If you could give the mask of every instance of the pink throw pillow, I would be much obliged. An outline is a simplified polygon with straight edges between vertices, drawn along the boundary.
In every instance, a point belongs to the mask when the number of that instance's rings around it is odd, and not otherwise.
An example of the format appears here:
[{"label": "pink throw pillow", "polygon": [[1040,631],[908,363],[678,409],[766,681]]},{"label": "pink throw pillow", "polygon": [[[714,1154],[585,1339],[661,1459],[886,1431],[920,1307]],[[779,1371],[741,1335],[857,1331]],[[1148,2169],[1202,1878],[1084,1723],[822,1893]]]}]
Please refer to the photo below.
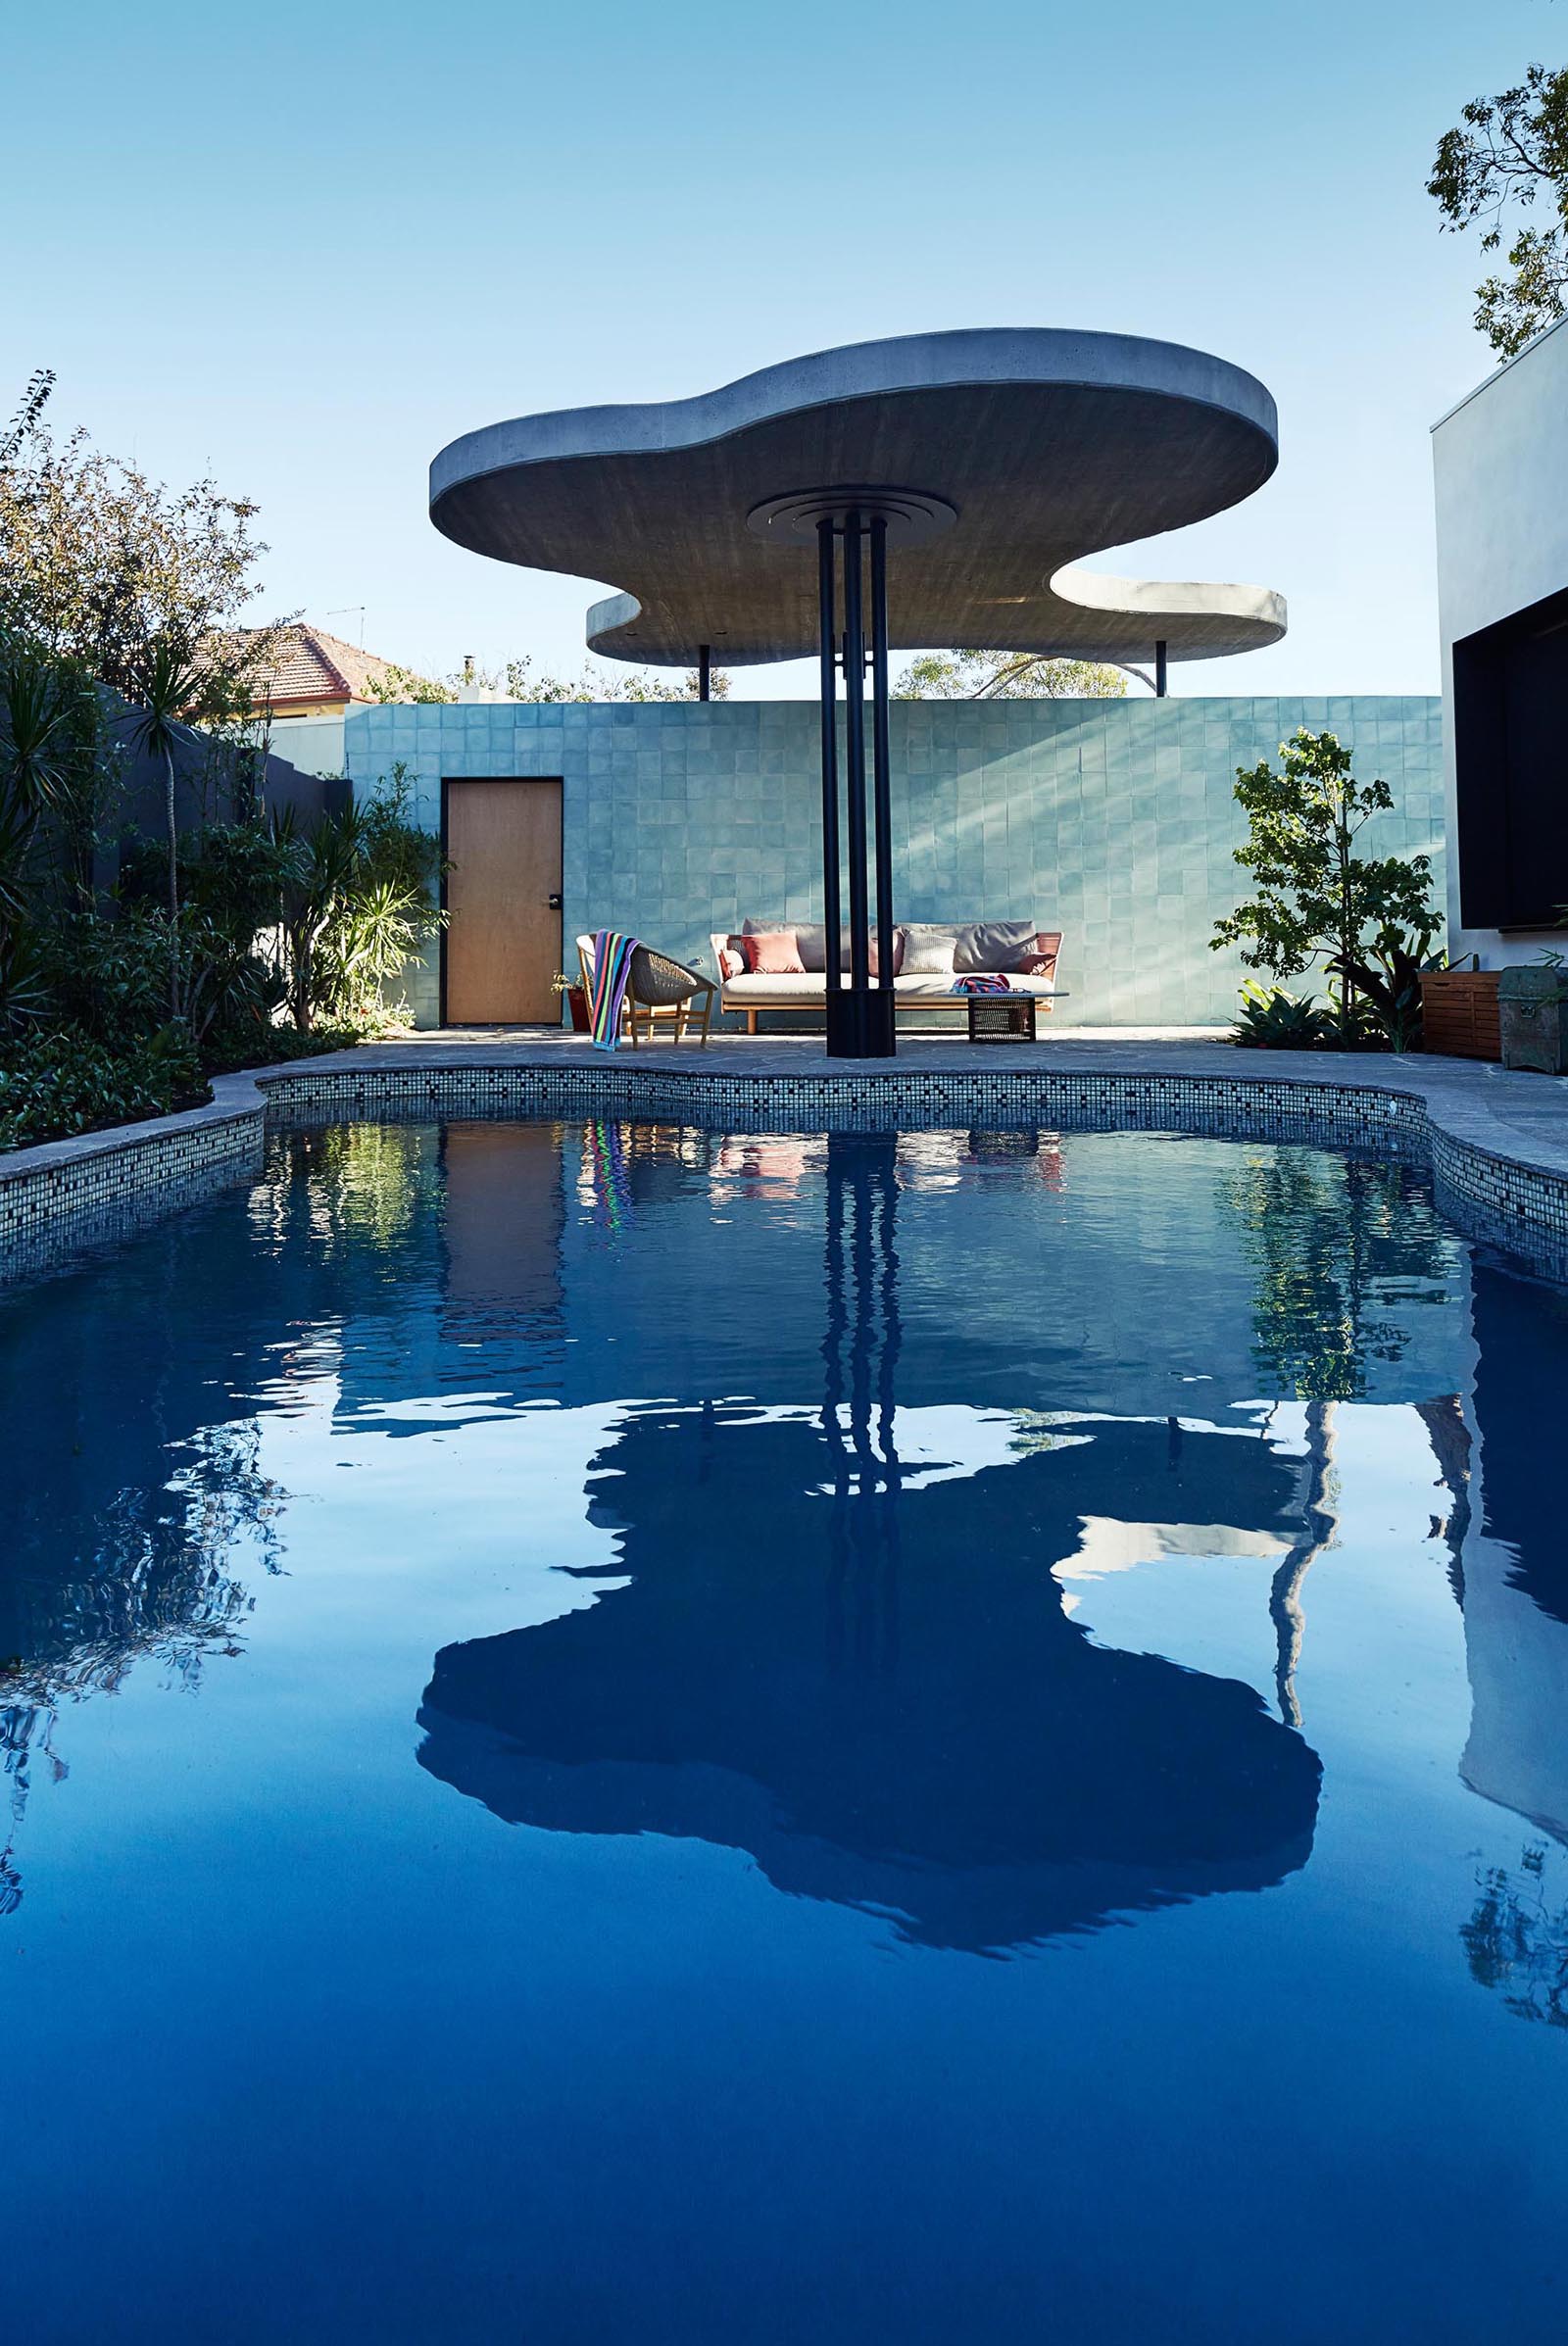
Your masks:
[{"label": "pink throw pillow", "polygon": [[771,975],[804,974],[804,966],[795,930],[744,936],[742,942],[748,969],[751,973]]},{"label": "pink throw pillow", "polygon": [[[901,973],[905,954],[906,933],[902,928],[896,928],[893,935],[892,973],[895,978]],[[877,938],[874,931],[869,940],[869,953],[868,974],[873,981],[880,976],[880,968]]]},{"label": "pink throw pillow", "polygon": [[727,981],[739,976],[746,967],[742,939],[738,936],[730,936],[719,951],[720,975]]}]

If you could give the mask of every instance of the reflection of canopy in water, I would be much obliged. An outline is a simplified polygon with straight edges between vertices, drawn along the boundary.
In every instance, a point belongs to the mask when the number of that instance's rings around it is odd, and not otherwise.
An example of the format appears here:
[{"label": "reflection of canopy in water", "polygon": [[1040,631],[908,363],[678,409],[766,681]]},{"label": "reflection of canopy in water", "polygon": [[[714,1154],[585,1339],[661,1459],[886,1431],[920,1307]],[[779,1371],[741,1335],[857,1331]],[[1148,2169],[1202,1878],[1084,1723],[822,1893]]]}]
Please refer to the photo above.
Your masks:
[{"label": "reflection of canopy in water", "polygon": [[1307,1857],[1320,1769],[1303,1740],[1269,1718],[1253,1690],[1148,1656],[1101,1649],[1065,1614],[1051,1564],[1072,1550],[1085,1513],[1275,1527],[1290,1510],[1297,1477],[1263,1442],[1193,1432],[1173,1445],[1163,1425],[1106,1424],[1086,1441],[912,1491],[876,1487],[875,1472],[834,1499],[835,1448],[814,1424],[726,1412],[645,1411],[602,1460],[631,1586],[546,1626],[444,1649],[423,1701],[421,1764],[508,1820],[571,1832],[666,1833],[746,1848],[781,1889],[899,1912],[911,1937],[972,1949],[1017,1944],[1197,1895],[1276,1884]]}]

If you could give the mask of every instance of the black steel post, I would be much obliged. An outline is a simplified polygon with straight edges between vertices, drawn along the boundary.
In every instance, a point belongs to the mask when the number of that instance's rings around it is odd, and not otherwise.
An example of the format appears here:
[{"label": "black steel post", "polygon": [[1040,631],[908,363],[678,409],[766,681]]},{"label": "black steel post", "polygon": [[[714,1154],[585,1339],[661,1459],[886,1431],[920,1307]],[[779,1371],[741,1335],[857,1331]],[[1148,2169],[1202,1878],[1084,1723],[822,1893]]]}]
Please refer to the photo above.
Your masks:
[{"label": "black steel post", "polygon": [[1165,640],[1157,640],[1155,646],[1155,692],[1157,697],[1167,697],[1168,681],[1167,646]]},{"label": "black steel post", "polygon": [[710,701],[710,646],[702,643],[699,648],[699,665],[698,669],[699,687],[699,700],[705,703]]},{"label": "black steel post", "polygon": [[851,993],[863,996],[868,986],[868,928],[864,705],[864,643],[862,606],[862,527],[859,510],[852,508],[845,516],[843,539],[845,642],[846,808],[849,833],[847,862]]},{"label": "black steel post", "polygon": [[893,886],[891,833],[891,768],[889,715],[889,662],[886,560],[887,521],[881,514],[873,516],[870,526],[871,629],[872,652],[873,812],[876,871],[876,922],[879,991],[891,995],[893,984]]},{"label": "black steel post", "polygon": [[840,991],[841,979],[838,942],[841,926],[841,898],[838,758],[836,732],[836,704],[835,526],[831,517],[823,517],[817,524],[819,555],[819,609],[824,924],[828,943],[825,958],[826,988],[830,997]]}]

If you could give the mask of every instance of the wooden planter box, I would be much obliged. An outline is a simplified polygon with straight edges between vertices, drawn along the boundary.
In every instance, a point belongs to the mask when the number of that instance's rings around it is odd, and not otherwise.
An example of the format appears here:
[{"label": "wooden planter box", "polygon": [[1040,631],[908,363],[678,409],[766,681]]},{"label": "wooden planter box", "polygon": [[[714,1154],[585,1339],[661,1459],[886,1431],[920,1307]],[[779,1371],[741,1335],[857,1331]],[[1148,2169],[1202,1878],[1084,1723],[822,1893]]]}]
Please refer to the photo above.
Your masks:
[{"label": "wooden planter box", "polygon": [[1497,971],[1450,970],[1425,973],[1422,978],[1422,1048],[1425,1052],[1494,1061],[1501,1058]]}]

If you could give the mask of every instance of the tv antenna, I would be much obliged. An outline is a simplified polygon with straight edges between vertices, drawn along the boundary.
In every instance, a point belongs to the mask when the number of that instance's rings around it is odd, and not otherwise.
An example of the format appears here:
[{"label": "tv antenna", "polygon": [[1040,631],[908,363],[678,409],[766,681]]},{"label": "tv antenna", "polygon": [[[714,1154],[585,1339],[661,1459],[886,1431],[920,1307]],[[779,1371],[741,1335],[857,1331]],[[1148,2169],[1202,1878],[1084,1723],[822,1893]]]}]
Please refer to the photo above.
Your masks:
[{"label": "tv antenna", "polygon": [[324,615],[350,615],[357,611],[360,620],[359,647],[362,651],[365,647],[365,638],[366,605],[342,607],[334,611],[330,611]]}]

